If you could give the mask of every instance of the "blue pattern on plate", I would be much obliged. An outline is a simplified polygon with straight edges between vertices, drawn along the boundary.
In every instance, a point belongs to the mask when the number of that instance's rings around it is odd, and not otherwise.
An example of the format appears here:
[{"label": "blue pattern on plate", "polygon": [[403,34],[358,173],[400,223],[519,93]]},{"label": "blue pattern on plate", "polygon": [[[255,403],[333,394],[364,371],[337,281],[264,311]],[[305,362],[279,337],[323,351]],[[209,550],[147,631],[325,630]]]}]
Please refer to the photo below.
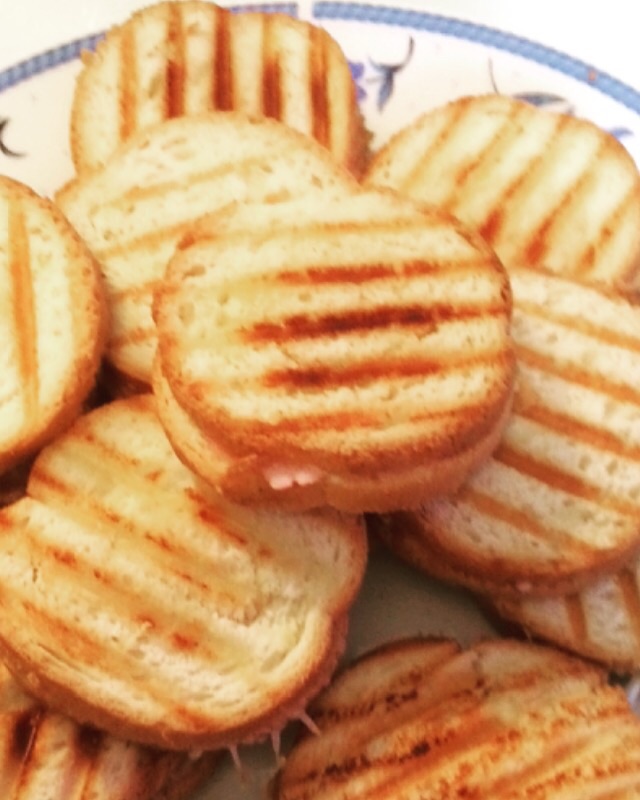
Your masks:
[{"label": "blue pattern on plate", "polygon": [[477,24],[425,12],[379,6],[350,3],[345,4],[321,0],[314,4],[314,15],[317,20],[338,20],[368,22],[423,30],[467,40],[509,52],[552,68],[598,90],[640,114],[640,92],[621,81],[580,60],[519,36]]}]

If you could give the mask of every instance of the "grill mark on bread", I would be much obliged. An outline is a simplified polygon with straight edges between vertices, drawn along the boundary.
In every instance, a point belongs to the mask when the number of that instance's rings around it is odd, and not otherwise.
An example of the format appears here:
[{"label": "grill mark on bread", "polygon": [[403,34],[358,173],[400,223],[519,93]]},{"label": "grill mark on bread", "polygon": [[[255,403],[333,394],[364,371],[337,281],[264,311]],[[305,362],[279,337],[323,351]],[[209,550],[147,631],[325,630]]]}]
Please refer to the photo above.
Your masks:
[{"label": "grill mark on bread", "polygon": [[[473,506],[475,512],[493,519],[502,521],[509,526],[527,534],[530,538],[547,543],[551,537],[555,544],[566,554],[570,553],[579,556],[592,555],[593,547],[582,542],[566,531],[540,524],[531,516],[525,512],[467,485],[458,496],[460,500]],[[509,460],[500,458],[503,464],[511,465]],[[535,571],[533,564],[531,569]]]},{"label": "grill mark on bread", "polygon": [[298,314],[283,318],[276,323],[268,322],[259,322],[243,333],[245,340],[252,343],[267,342],[285,343],[305,339],[323,338],[336,333],[344,335],[364,331],[387,330],[395,328],[410,328],[418,330],[422,333],[435,331],[443,324],[482,317],[499,316],[505,312],[502,305],[484,307],[478,304],[457,306],[450,303],[439,303],[427,307],[419,304],[403,306],[391,305],[377,307],[369,309],[345,310],[337,313],[327,313],[313,317],[308,315]]},{"label": "grill mark on bread", "polygon": [[[442,265],[424,260],[412,259],[405,262],[397,262],[393,264],[366,262],[336,267],[315,265],[303,270],[281,270],[277,276],[277,282],[293,286],[332,284],[361,284],[378,281],[436,275],[443,272]],[[485,262],[470,263],[457,263],[447,269],[447,276],[455,277],[472,272],[476,268],[482,267]]]},{"label": "grill mark on bread", "polygon": [[12,307],[14,319],[14,329],[16,333],[18,368],[24,413],[25,427],[36,417],[39,397],[39,375],[37,345],[37,324],[31,267],[31,256],[25,212],[18,198],[8,204],[8,257],[9,275],[13,297]]},{"label": "grill mark on bread", "polygon": [[262,110],[265,116],[281,119],[283,112],[281,65],[278,46],[275,40],[273,18],[269,14],[263,17],[262,31],[263,35],[262,44]]},{"label": "grill mark on bread", "polygon": [[167,37],[166,46],[167,56],[164,85],[165,89],[165,104],[164,115],[166,119],[179,116],[184,113],[186,70],[185,54],[186,48],[185,33],[183,27],[182,9],[180,5],[170,4],[167,8]]},{"label": "grill mark on bread", "polygon": [[119,38],[119,85],[118,89],[119,109],[119,141],[123,142],[135,132],[137,125],[137,118],[136,109],[137,105],[138,79],[135,55],[137,51],[135,30],[133,26],[124,25]]},{"label": "grill mark on bread", "polygon": [[213,107],[222,111],[231,110],[234,106],[233,79],[234,75],[231,48],[231,37],[230,33],[231,15],[222,9],[218,8],[215,15],[215,30],[213,76],[212,96],[213,100]]},{"label": "grill mark on bread", "polygon": [[587,617],[580,593],[574,593],[566,597],[566,609],[569,622],[569,626],[573,634],[579,637],[581,641],[586,641],[589,639],[587,623]]},{"label": "grill mark on bread", "polygon": [[313,26],[310,30],[309,57],[309,69],[310,79],[309,94],[312,105],[312,136],[324,146],[329,147],[331,142],[332,121],[331,116],[331,105],[328,93],[328,84],[329,76],[328,72],[327,53],[324,43],[324,31]]}]

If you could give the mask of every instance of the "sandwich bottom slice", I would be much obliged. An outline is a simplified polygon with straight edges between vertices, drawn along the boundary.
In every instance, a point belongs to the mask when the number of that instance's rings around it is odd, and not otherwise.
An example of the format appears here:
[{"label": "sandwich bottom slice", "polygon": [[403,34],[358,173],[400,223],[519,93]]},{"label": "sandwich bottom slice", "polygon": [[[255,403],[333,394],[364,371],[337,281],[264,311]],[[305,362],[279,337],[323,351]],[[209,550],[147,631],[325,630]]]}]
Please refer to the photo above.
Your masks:
[{"label": "sandwich bottom slice", "polygon": [[91,727],[79,725],[64,715],[47,709],[23,691],[4,665],[0,664],[0,782],[3,798],[14,800],[66,800],[77,797],[107,800],[185,800],[215,772],[218,753],[207,752],[194,759],[189,754],[144,747],[111,736]]},{"label": "sandwich bottom slice", "polygon": [[345,800],[356,797],[374,797],[378,800],[440,800],[444,797],[523,798],[578,800],[639,797],[640,790],[640,721],[632,711],[622,688],[608,685],[605,672],[579,659],[552,649],[508,639],[490,640],[462,650],[451,640],[409,640],[388,644],[362,657],[335,679],[309,710],[321,733],[298,741],[272,785],[273,800]]},{"label": "sandwich bottom slice", "polygon": [[345,646],[348,610],[360,586],[366,563],[366,536],[361,518],[328,510],[292,515],[240,507],[213,494],[175,456],[155,413],[153,398],[147,395],[116,401],[86,415],[38,456],[30,474],[26,496],[0,511],[0,648],[10,669],[39,701],[119,737],[170,750],[210,750],[264,738],[302,714],[307,701],[327,682]]}]

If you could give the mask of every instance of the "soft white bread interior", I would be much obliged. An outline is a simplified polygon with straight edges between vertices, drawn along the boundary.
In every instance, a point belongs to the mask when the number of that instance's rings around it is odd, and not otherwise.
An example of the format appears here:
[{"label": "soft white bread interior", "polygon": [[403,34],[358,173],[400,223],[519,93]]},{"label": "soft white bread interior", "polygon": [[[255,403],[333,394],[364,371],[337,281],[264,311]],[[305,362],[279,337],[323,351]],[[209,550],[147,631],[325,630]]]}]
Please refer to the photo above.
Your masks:
[{"label": "soft white bread interior", "polygon": [[122,24],[109,29],[94,53],[84,53],[84,66],[77,79],[71,114],[71,153],[78,173],[104,166],[122,143],[143,129],[170,118],[215,110],[234,111],[277,119],[327,146],[336,162],[355,173],[360,173],[368,155],[368,138],[357,102],[355,87],[347,60],[335,39],[322,27],[282,13],[242,10],[233,12],[209,2],[190,0],[183,2],[160,2],[140,9]]},{"label": "soft white bread interior", "polygon": [[506,639],[486,641],[461,652],[452,642],[436,640],[402,640],[370,652],[344,671],[310,708],[310,714],[321,733],[304,737],[293,749],[274,782],[273,800],[349,800],[356,797],[374,797],[380,800],[435,800],[458,797],[570,800],[636,797],[640,791],[640,725],[621,688],[607,685],[605,672],[583,661],[551,649]]},{"label": "soft white bread interior", "polygon": [[537,270],[511,270],[514,305],[512,328],[518,367],[513,411],[496,452],[474,473],[454,497],[438,499],[415,512],[387,518],[379,526],[379,532],[396,552],[430,573],[490,594],[556,594],[574,591],[596,576],[618,568],[634,557],[640,547],[640,399],[637,383],[640,367],[640,306],[621,295]]},{"label": "soft white bread interior", "polygon": [[356,189],[358,185],[317,142],[272,119],[253,120],[239,113],[213,112],[198,116],[182,117],[163,122],[131,138],[109,161],[108,165],[70,182],[57,195],[58,204],[98,259],[106,280],[111,312],[111,332],[106,355],[110,365],[126,379],[149,386],[155,346],[155,332],[150,310],[154,286],[163,275],[176,244],[199,217],[236,201],[271,199],[275,200],[309,192],[325,193],[332,198]]},{"label": "soft white bread interior", "polygon": [[197,788],[213,775],[219,754],[205,752],[195,759],[188,754],[142,747],[111,736],[93,727],[79,725],[65,715],[51,711],[25,693],[4,665],[0,665],[0,769],[2,796],[7,800],[69,800],[73,798],[88,798],[98,800],[187,800]]},{"label": "soft white bread interior", "polygon": [[629,152],[616,138],[587,120],[543,109],[510,97],[498,94],[463,97],[423,114],[395,135],[373,158],[365,179],[366,184],[389,186],[418,199],[436,204],[476,227],[496,251],[506,266],[541,266],[558,273],[636,289],[640,288],[640,172]]},{"label": "soft white bread interior", "polygon": [[[474,233],[436,209],[421,207],[386,190],[347,195],[337,204],[311,195],[284,203],[243,205],[202,221],[180,244],[155,295],[154,312],[158,331],[160,370],[178,404],[200,431],[233,457],[237,470],[255,470],[285,490],[303,476],[305,485],[328,483],[327,473],[345,498],[352,487],[352,504],[378,502],[377,509],[414,506],[435,492],[451,491],[496,443],[511,397],[515,364],[509,330],[511,299],[508,277],[492,250]],[[359,483],[366,497],[357,496]]]},{"label": "soft white bread interior", "polygon": [[107,311],[103,284],[97,264],[72,227],[52,203],[21,183],[0,175],[0,395],[0,476],[30,456],[73,421],[94,384],[105,345],[107,332]]},{"label": "soft white bread interior", "polygon": [[175,456],[156,417],[152,396],[142,395],[103,406],[80,419],[65,435],[41,452],[32,469],[25,499],[0,510],[0,648],[9,666],[34,696],[75,718],[125,738],[169,749],[213,749],[275,733],[291,718],[301,714],[306,702],[327,680],[344,648],[348,610],[360,585],[366,563],[366,539],[361,519],[326,510],[305,514],[280,514],[235,506],[208,492]]}]

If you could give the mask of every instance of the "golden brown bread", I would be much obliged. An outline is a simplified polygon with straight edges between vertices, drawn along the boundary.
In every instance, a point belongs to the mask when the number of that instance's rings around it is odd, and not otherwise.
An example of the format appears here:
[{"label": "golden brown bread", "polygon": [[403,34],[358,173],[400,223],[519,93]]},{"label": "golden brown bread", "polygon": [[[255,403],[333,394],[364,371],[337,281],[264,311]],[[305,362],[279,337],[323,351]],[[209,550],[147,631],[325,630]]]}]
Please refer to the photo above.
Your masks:
[{"label": "golden brown bread", "polygon": [[[511,300],[507,276],[494,254],[479,237],[444,213],[420,207],[390,192],[364,192],[346,196],[338,203],[326,203],[319,194],[281,203],[240,206],[202,222],[178,248],[155,295],[154,314],[158,329],[160,370],[176,402],[207,440],[232,455],[228,487],[223,479],[221,488],[240,492],[249,475],[276,502],[278,492],[315,493],[314,503],[326,501],[356,511],[415,506],[435,493],[451,491],[495,445],[510,403],[514,366],[509,327]],[[179,450],[183,449],[177,426],[167,425]]]}]

